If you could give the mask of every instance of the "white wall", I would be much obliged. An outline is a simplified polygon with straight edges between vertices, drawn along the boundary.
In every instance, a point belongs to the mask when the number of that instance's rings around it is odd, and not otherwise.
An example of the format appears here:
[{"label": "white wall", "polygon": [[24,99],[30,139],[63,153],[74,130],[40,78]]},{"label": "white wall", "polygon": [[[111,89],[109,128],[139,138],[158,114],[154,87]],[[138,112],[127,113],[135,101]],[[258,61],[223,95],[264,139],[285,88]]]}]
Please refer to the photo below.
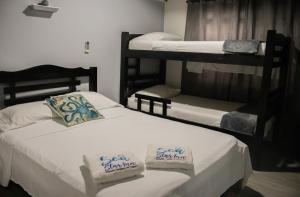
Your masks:
[{"label": "white wall", "polygon": [[[99,91],[118,102],[119,94],[120,66],[120,52],[121,32],[126,31],[137,33],[143,33],[163,30],[163,3],[152,0],[49,0],[51,5],[59,7],[61,9],[50,18],[46,18],[27,16],[23,13],[27,6],[39,0],[0,0],[0,70],[14,71],[42,64],[51,64],[69,67],[76,67],[81,66],[85,67],[94,66],[98,66],[98,83]],[[90,41],[91,49],[91,53],[87,55],[84,54],[84,45],[85,41]]]},{"label": "white wall", "polygon": [[[186,20],[187,12],[187,4],[185,0],[168,0],[168,1],[165,5],[164,26],[164,31],[169,33],[173,33],[181,36],[184,37],[185,33]],[[181,64],[183,63],[176,61],[168,61],[167,68],[167,72],[166,83],[171,86],[179,88],[181,84]]]}]

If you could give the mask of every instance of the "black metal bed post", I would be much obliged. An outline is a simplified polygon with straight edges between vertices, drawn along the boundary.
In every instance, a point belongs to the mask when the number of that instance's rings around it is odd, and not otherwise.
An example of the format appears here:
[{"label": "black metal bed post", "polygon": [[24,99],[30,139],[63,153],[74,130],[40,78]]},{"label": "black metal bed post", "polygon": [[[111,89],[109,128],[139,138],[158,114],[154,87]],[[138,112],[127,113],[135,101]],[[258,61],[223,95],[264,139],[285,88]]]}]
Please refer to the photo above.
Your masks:
[{"label": "black metal bed post", "polygon": [[127,102],[127,90],[128,72],[128,59],[126,56],[126,52],[128,48],[129,36],[129,32],[122,32],[121,49],[121,62],[120,83],[120,104],[126,106]]},{"label": "black metal bed post", "polygon": [[265,127],[267,119],[267,111],[269,91],[271,86],[272,67],[273,63],[273,56],[275,45],[275,41],[276,31],[274,30],[269,30],[267,34],[267,40],[264,60],[263,65],[263,74],[260,92],[259,103],[259,108],[257,124],[255,136],[255,140],[253,150],[254,148],[254,155],[253,166],[256,170],[260,170],[261,166],[261,162],[263,142]]},{"label": "black metal bed post", "polygon": [[89,69],[90,73],[89,80],[89,90],[95,92],[99,91],[98,90],[97,77],[97,67],[90,67]]},{"label": "black metal bed post", "polygon": [[289,91],[288,87],[289,71],[289,67],[291,63],[290,57],[291,43],[291,39],[289,36],[287,39],[286,37],[286,42],[284,47],[283,62],[284,62],[282,67],[280,68],[279,85],[283,87],[282,96],[283,98],[282,105],[279,112],[278,119],[279,117],[278,132],[275,137],[275,140],[278,140],[284,129],[284,125],[285,121],[283,118],[283,114],[286,114],[286,107],[288,104],[288,91]]},{"label": "black metal bed post", "polygon": [[181,69],[181,81],[180,86],[181,92],[182,94],[186,94],[184,86],[185,87],[187,86],[184,84],[185,82],[185,80],[182,80],[186,77],[184,76],[186,73],[187,65],[187,61],[183,61],[181,64],[182,68]]},{"label": "black metal bed post", "polygon": [[[274,113],[276,120],[275,124],[274,125],[274,130],[273,134],[272,139],[273,142],[277,143],[281,140],[279,136],[283,130],[283,126],[284,122],[283,118],[283,114],[286,113],[285,107],[287,106],[287,100],[288,90],[287,85],[288,81],[288,71],[290,63],[289,57],[290,45],[290,39],[289,37],[285,37],[282,35],[278,35],[276,36],[277,42],[278,42],[276,47],[280,46],[282,52],[276,56],[274,57],[278,59],[277,62],[273,62],[273,68],[275,67],[280,68],[278,83],[278,87],[274,90],[272,90],[269,103],[272,103],[272,99],[273,101],[273,107]],[[275,55],[277,52],[275,47],[275,49]]]}]

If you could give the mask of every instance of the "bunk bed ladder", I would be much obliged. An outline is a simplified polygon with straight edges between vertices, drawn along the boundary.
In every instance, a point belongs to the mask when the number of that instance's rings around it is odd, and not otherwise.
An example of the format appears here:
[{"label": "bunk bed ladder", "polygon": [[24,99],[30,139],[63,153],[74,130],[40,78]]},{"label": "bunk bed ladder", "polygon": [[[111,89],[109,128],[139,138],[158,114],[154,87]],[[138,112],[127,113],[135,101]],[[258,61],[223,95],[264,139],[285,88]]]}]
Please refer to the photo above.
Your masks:
[{"label": "bunk bed ladder", "polygon": [[[140,78],[141,74],[141,59],[139,58],[134,58],[135,62],[131,66],[129,63],[130,58],[128,58],[126,54],[128,47],[129,40],[130,40],[128,32],[123,32],[122,34],[121,47],[121,66],[120,85],[120,103],[125,106],[127,105],[127,98],[129,93],[129,89],[128,87],[130,81],[134,87],[134,83]],[[134,70],[134,75],[130,77],[129,76],[129,69]]]},{"label": "bunk bed ladder", "polygon": [[[139,58],[134,58],[134,64],[130,64],[129,61],[129,60],[128,58],[126,62],[127,66],[127,73],[126,73],[128,77],[129,77],[127,82],[131,84],[128,85],[132,85],[130,86],[135,87],[136,85],[137,80],[138,80],[141,75],[141,59]],[[133,75],[132,73],[130,78],[129,76],[129,70],[133,70],[134,71]],[[127,98],[130,95],[126,95]],[[128,93],[130,93],[129,91],[128,89]]]},{"label": "bunk bed ladder", "polygon": [[[141,89],[144,89],[154,85],[160,84],[164,84],[166,79],[166,59],[160,59],[159,68],[159,73],[151,74],[143,74],[141,71],[141,57],[133,57],[128,55],[128,51],[129,41],[136,37],[140,34],[131,35],[127,32],[122,32],[121,49],[121,63],[120,86],[120,103],[125,106],[127,105],[128,96],[133,93]],[[129,61],[133,59],[135,60],[133,64]],[[129,70],[133,70],[133,73],[129,72]]]},{"label": "bunk bed ladder", "polygon": [[140,67],[141,63],[139,62],[141,62],[140,58],[135,58],[135,64],[131,65],[130,66],[128,61],[127,60],[128,70],[130,70],[130,69],[134,70],[134,75],[136,76],[140,76]]}]

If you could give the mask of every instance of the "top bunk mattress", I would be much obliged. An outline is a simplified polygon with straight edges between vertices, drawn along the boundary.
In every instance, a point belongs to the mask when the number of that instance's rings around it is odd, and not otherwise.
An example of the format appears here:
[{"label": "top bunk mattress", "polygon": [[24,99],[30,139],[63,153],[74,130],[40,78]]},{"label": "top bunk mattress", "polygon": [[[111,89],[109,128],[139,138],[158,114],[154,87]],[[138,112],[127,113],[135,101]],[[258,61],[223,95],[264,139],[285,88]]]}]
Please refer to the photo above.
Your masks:
[{"label": "top bunk mattress", "polygon": [[[132,50],[138,50],[159,51],[181,52],[201,53],[222,54],[226,54],[223,50],[223,46],[225,41],[177,41],[155,40],[142,40],[136,39],[138,40],[131,40],[129,43],[129,49]],[[263,56],[265,53],[266,43],[263,42],[259,45],[259,49],[257,55]]]}]

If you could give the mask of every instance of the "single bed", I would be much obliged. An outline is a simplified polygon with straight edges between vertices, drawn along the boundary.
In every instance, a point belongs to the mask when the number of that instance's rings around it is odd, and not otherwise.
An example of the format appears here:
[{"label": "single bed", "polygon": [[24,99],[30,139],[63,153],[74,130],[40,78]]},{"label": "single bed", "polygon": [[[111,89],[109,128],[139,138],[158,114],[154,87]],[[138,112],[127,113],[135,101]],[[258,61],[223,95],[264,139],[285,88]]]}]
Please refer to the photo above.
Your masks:
[{"label": "single bed", "polygon": [[[101,197],[134,196],[144,197],[163,196],[197,196],[208,197],[219,196],[236,183],[241,183],[245,185],[252,171],[248,147],[232,136],[216,132],[207,129],[159,118],[127,109],[119,105],[99,94],[92,94],[100,99],[89,100],[105,117],[105,119],[96,120],[68,128],[62,125],[56,118],[44,119],[29,125],[5,132],[0,132],[0,180],[2,186],[6,186],[12,181],[22,186],[26,192],[35,197],[45,197],[62,196],[66,197],[93,196]],[[132,151],[140,160],[145,161],[146,147],[150,144],[165,144],[169,145],[180,144],[189,146],[193,150],[194,164],[194,172],[150,170],[145,170],[142,177],[117,182],[98,189],[92,187],[83,164],[82,158],[84,154],[95,153],[99,151],[112,151],[127,150]],[[26,73],[29,75],[23,75],[23,80],[28,79],[35,80],[42,75],[46,78],[71,77],[72,81],[46,86],[69,86],[73,87],[75,78],[79,76],[88,76],[91,82],[90,90],[94,90],[97,79],[95,75],[95,69],[86,70],[82,69],[73,70],[50,66],[41,66],[26,71],[12,72],[0,72],[1,82],[19,80],[16,76]],[[19,87],[15,87],[15,83],[10,83],[10,87],[5,91],[15,95],[16,90],[41,89],[41,84]],[[11,105],[27,101],[40,100],[47,95],[43,94],[38,96],[24,99],[11,98],[5,102]],[[101,108],[97,105],[93,102],[100,102]]]}]

